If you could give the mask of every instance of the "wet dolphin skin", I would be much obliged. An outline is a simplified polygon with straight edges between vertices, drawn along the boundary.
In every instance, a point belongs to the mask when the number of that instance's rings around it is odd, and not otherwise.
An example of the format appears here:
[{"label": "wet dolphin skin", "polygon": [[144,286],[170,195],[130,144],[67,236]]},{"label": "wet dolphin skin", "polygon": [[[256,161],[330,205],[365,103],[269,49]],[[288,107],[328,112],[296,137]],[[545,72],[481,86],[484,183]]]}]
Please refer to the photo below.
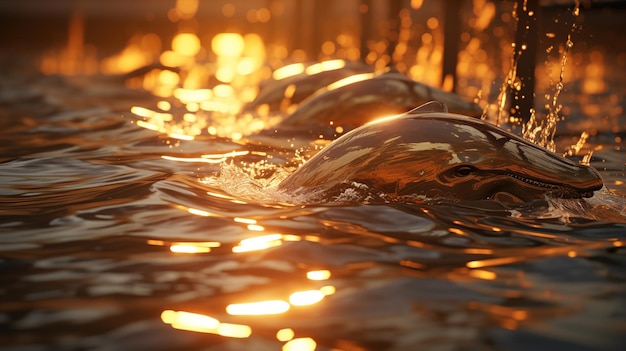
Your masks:
[{"label": "wet dolphin skin", "polygon": [[429,198],[455,198],[471,200],[488,199],[497,199],[502,196],[525,202],[548,196],[570,198],[590,197],[604,185],[599,173],[593,168],[573,162],[482,120],[448,113],[442,104],[433,102],[405,114],[367,124],[343,135],[313,157],[292,174],[280,183],[278,190],[292,194],[317,193],[326,197],[352,182],[362,183],[373,189],[395,196],[411,196],[420,195]]}]

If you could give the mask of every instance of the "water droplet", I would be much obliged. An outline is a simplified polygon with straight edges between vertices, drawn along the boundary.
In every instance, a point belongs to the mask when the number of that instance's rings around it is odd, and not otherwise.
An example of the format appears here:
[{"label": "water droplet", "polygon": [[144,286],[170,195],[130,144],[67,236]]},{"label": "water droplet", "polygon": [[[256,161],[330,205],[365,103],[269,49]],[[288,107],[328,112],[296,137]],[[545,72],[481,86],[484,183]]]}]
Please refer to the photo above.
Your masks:
[{"label": "water droplet", "polygon": [[573,47],[573,43],[572,41],[568,39],[566,43],[567,47],[569,48]]}]

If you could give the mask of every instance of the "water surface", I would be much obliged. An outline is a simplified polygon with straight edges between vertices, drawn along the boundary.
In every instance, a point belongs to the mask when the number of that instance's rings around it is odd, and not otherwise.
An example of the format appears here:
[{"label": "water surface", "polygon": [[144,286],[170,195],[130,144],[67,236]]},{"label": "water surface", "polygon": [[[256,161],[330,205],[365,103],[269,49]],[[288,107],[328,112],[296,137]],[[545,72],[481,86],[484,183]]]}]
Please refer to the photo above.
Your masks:
[{"label": "water surface", "polygon": [[[104,78],[69,78],[4,74],[0,91],[1,144],[0,153],[0,349],[40,350],[49,349],[131,349],[274,350],[301,342],[305,349],[339,350],[618,350],[624,345],[626,320],[626,211],[624,133],[592,135],[581,154],[595,149],[591,162],[603,175],[607,187],[586,200],[546,200],[511,208],[492,202],[445,201],[417,203],[371,203],[338,201],[301,205],[270,192],[275,180],[288,173],[289,152],[267,149],[273,158],[254,173],[241,162],[256,163],[266,158],[251,154],[229,158],[224,162],[181,162],[208,154],[222,154],[255,147],[209,136],[191,141],[178,140],[138,127],[128,113],[130,106],[155,103],[151,94],[124,88],[122,82]],[[243,316],[233,313],[233,303],[280,301],[264,313],[248,308]],[[201,326],[174,322],[185,312],[206,315],[186,320],[204,322]],[[576,140],[564,136],[558,141],[561,150]],[[291,294],[309,292],[300,302]]]}]

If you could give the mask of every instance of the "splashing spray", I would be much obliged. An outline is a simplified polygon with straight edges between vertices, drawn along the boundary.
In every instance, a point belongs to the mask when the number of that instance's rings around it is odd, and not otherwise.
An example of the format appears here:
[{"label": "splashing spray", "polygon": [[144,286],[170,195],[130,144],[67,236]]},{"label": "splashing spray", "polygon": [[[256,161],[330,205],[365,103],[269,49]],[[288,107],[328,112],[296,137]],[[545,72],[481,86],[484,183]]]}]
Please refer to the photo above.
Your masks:
[{"label": "splashing spray", "polygon": [[[563,106],[558,101],[560,95],[564,88],[564,74],[570,49],[574,46],[572,39],[571,33],[569,33],[561,54],[561,63],[558,81],[555,85],[552,95],[546,94],[545,98],[548,101],[545,106],[547,113],[546,118],[540,121],[537,120],[535,109],[531,110],[531,116],[529,121],[523,125],[522,132],[522,136],[528,140],[544,147],[553,152],[557,151],[554,139],[558,122],[564,118],[560,114]],[[579,152],[582,148],[588,136],[588,133],[583,133],[579,141],[566,149],[564,156],[570,156]],[[572,14],[576,17],[580,15],[580,2],[577,0]],[[572,25],[572,33],[576,28],[575,21]],[[590,154],[586,159],[590,159]]]}]

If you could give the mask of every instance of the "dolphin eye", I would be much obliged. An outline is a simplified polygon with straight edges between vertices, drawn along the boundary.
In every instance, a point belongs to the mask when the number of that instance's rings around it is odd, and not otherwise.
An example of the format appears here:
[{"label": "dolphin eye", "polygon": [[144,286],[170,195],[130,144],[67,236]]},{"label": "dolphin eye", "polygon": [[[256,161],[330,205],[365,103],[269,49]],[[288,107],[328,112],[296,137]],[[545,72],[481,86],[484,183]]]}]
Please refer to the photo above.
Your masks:
[{"label": "dolphin eye", "polygon": [[459,166],[455,171],[455,175],[458,177],[465,177],[471,175],[475,170],[475,168],[471,166]]}]

